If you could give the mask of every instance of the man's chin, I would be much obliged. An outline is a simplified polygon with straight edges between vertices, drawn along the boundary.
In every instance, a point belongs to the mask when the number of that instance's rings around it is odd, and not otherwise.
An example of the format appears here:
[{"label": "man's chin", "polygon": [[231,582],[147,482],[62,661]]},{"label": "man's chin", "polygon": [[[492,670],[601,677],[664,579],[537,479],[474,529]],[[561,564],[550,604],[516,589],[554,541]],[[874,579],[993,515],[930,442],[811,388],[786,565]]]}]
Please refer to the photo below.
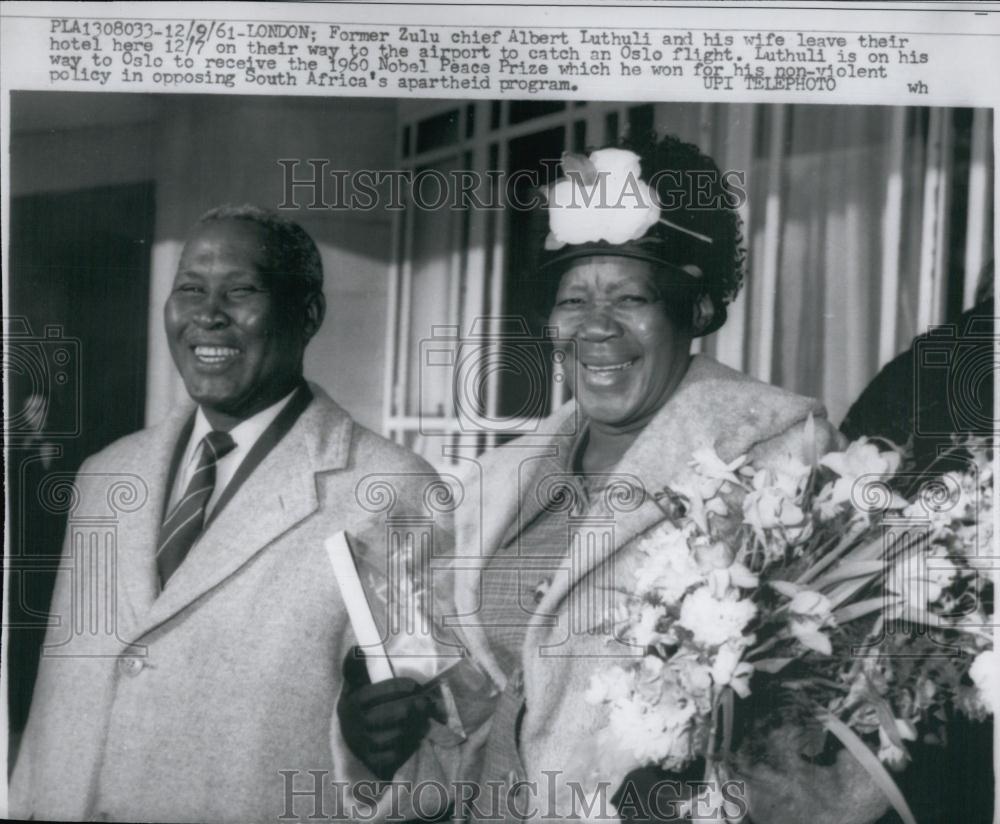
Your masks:
[{"label": "man's chin", "polygon": [[190,398],[201,407],[217,410],[225,414],[232,414],[231,410],[237,410],[240,405],[240,398],[230,383],[216,380],[206,380],[203,376],[185,377],[185,387]]}]

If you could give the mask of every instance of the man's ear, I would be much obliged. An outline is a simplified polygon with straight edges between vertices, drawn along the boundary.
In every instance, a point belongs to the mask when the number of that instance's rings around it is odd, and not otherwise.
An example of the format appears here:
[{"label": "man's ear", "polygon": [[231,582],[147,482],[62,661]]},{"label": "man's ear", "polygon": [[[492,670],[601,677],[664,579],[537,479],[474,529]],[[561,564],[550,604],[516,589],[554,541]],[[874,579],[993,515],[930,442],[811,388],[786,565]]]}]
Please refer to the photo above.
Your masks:
[{"label": "man's ear", "polygon": [[322,325],[325,315],[326,306],[324,294],[320,291],[314,291],[306,298],[305,307],[305,319],[303,332],[304,332],[306,342],[313,337]]}]

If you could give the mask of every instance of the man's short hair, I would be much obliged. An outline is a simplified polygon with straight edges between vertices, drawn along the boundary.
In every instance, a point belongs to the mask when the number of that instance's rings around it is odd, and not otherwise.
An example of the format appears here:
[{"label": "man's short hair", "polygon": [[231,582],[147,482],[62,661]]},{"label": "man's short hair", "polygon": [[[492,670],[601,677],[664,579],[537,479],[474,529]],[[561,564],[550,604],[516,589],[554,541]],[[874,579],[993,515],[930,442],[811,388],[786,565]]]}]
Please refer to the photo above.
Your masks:
[{"label": "man's short hair", "polygon": [[267,261],[267,274],[283,278],[291,278],[292,291],[304,298],[323,292],[323,271],[321,257],[315,242],[301,226],[275,212],[249,204],[237,205],[226,204],[214,208],[203,214],[197,221],[198,226],[208,223],[227,220],[247,221],[259,227],[264,233]]}]

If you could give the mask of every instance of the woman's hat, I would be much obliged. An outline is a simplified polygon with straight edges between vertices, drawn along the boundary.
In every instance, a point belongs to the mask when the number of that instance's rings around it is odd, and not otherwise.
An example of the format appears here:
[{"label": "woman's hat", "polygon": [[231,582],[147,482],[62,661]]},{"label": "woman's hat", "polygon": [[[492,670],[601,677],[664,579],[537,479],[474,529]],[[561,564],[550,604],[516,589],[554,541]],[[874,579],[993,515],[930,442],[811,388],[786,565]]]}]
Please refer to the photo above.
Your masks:
[{"label": "woman's hat", "polygon": [[696,334],[705,335],[716,330],[726,321],[725,301],[720,299],[705,276],[704,261],[712,256],[715,239],[708,234],[680,223],[686,215],[670,213],[668,217],[657,188],[642,177],[640,156],[629,149],[611,148],[596,151],[587,156],[565,153],[561,161],[565,175],[546,191],[546,209],[549,229],[538,264],[538,274],[547,279],[560,276],[576,260],[587,257],[612,256],[641,260],[654,265],[670,289],[692,299],[702,293],[711,295],[714,311],[711,322]]}]

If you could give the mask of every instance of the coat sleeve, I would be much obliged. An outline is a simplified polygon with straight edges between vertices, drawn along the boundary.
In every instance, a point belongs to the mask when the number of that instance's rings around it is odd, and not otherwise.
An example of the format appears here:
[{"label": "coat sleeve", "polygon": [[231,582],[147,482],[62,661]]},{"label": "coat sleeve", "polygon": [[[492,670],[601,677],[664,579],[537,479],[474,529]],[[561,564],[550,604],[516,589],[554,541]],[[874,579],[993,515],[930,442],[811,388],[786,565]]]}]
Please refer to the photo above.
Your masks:
[{"label": "coat sleeve", "polygon": [[808,465],[814,463],[815,459],[829,452],[842,450],[846,445],[846,440],[842,434],[835,429],[826,416],[825,410],[820,408],[810,417],[793,425],[778,435],[757,443],[749,453],[750,462],[761,468],[792,458]]},{"label": "coat sleeve", "polygon": [[[44,654],[40,660],[27,722],[22,735],[9,785],[7,813],[13,818],[43,817],[38,805],[44,802],[44,798],[39,798],[43,778],[36,775],[37,761],[36,750],[46,745],[42,740],[47,725],[45,716],[49,699],[48,692],[51,684]],[[49,615],[70,615],[72,611],[72,599],[73,571],[62,562],[57,573],[49,609]],[[59,635],[66,632],[57,622],[52,622],[45,636],[45,645],[51,645],[60,640]],[[79,494],[80,479],[93,469],[93,457],[82,464],[73,483],[74,494]],[[62,544],[61,559],[72,557],[68,524],[65,529]]]}]

